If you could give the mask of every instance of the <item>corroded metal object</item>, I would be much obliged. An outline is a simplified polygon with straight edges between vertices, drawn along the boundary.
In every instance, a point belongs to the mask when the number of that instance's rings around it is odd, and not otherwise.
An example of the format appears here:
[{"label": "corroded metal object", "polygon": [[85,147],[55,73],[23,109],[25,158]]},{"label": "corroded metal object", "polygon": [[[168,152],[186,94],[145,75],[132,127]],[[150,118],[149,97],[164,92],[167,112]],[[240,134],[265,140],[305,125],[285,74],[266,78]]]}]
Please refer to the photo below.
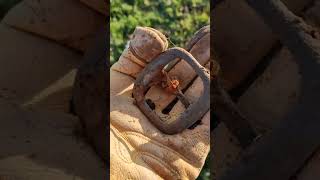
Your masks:
[{"label": "corroded metal object", "polygon": [[[176,134],[182,131],[191,126],[196,122],[201,119],[210,108],[210,76],[206,69],[200,65],[194,57],[190,53],[185,50],[181,48],[171,48],[161,54],[157,57],[140,73],[135,82],[133,90],[133,95],[136,101],[136,104],[140,109],[156,127],[164,133],[169,134]],[[155,111],[150,108],[144,96],[146,92],[152,84],[153,84],[161,80],[162,71],[165,66],[176,58],[180,58],[184,60],[192,67],[202,80],[204,89],[201,95],[197,101],[190,104],[184,112],[175,120],[169,122],[159,117]]]}]

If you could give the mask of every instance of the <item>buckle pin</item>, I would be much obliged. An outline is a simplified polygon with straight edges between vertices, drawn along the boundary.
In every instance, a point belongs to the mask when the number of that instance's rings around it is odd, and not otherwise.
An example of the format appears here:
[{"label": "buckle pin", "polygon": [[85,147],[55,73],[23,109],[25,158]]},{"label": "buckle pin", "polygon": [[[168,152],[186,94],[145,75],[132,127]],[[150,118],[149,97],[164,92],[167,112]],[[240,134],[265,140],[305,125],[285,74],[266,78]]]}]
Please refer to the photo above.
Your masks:
[{"label": "buckle pin", "polygon": [[[135,99],[135,103],[148,119],[161,131],[166,134],[176,134],[190,127],[199,120],[209,111],[210,107],[210,76],[207,70],[197,62],[197,61],[190,53],[183,49],[175,47],[167,50],[161,54],[148,64],[145,68],[138,76],[135,82],[133,90],[133,96]],[[190,66],[194,68],[195,72],[198,74],[202,81],[204,89],[198,100],[194,103],[190,103],[189,101],[178,87],[175,93],[176,95],[186,108],[186,110],[175,120],[169,122],[158,116],[155,111],[150,108],[144,97],[146,92],[150,86],[150,84],[161,81],[155,78],[163,76],[163,71],[162,71],[165,66],[176,58],[184,59]]]}]

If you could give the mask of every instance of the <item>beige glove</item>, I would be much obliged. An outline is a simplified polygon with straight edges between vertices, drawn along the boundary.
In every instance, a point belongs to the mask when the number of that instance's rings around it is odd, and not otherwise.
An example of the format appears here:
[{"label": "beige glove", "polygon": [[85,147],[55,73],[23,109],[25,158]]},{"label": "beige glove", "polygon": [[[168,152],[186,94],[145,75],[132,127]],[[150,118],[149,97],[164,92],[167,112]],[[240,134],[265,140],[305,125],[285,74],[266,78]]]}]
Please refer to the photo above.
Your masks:
[{"label": "beige glove", "polygon": [[0,24],[0,92],[1,96],[11,101],[24,107],[30,107],[63,112],[69,112],[69,107],[76,70],[82,60],[82,55],[94,38],[97,31],[105,22],[106,17],[101,13],[96,12],[103,8],[104,0],[77,0],[73,1],[59,0],[44,0],[40,1],[28,0],[24,0],[11,9],[3,19]]},{"label": "beige glove", "polygon": [[76,179],[83,180],[101,180],[107,178],[106,167],[103,161],[97,155],[92,148],[84,139],[79,131],[80,123],[78,118],[69,114],[35,110],[25,110],[0,99],[0,118],[1,122],[0,131],[0,140],[1,144],[0,153],[0,179],[25,180],[72,180]]},{"label": "beige glove", "polygon": [[[0,179],[39,180],[99,180],[108,178],[105,164],[79,132],[80,123],[78,118],[64,112],[69,112],[69,104],[71,97],[71,91],[75,74],[75,70],[82,60],[82,52],[86,49],[92,38],[104,22],[105,16],[95,11],[104,8],[100,6],[105,0],[97,0],[70,1],[62,0],[43,0],[39,1],[29,0],[24,0],[12,9],[0,23],[0,136]],[[87,6],[82,3],[86,2]]]},{"label": "beige glove", "polygon": [[[160,53],[166,50],[167,46],[167,41],[164,35],[154,29],[138,27],[133,34],[133,38],[130,42],[129,47],[125,49],[118,62],[112,66],[110,74],[110,158],[110,179],[195,179],[199,174],[209,151],[210,143],[210,128],[209,121],[210,117],[209,112],[203,117],[202,122],[193,129],[188,129],[179,134],[173,135],[167,135],[162,133],[147,119],[133,102],[132,93],[133,84],[136,76],[148,62]],[[204,65],[208,63],[210,57],[209,48],[210,33],[206,31],[201,38],[196,39],[190,51],[199,62]],[[175,97],[169,94],[159,87],[152,87],[148,92],[146,96],[154,101],[156,106],[155,110],[159,112]],[[180,81],[181,86],[185,87],[195,76],[191,67],[187,65],[184,61],[180,61],[168,74],[173,75],[177,76]],[[203,87],[200,79],[198,77],[184,94],[193,102],[199,97]],[[169,114],[179,114],[185,110],[179,101],[172,109]]]}]

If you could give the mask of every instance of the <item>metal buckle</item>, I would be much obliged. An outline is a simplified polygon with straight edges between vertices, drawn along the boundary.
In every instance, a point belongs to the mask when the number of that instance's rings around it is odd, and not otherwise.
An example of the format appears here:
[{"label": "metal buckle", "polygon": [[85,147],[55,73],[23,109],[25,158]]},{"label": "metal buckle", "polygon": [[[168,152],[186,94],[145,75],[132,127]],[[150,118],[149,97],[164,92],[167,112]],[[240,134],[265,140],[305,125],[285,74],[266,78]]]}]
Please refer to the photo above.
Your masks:
[{"label": "metal buckle", "polygon": [[[179,133],[193,125],[196,122],[201,119],[210,108],[210,76],[207,70],[197,62],[197,61],[190,53],[185,50],[181,48],[171,48],[161,54],[154,59],[138,76],[135,82],[133,90],[133,96],[135,99],[135,103],[148,119],[161,131],[166,134],[175,134]],[[144,97],[146,92],[149,88],[151,83],[157,82],[157,77],[161,76],[162,70],[165,66],[176,58],[179,58],[184,60],[192,67],[202,80],[204,89],[201,95],[197,101],[189,105],[186,109],[176,120],[169,122],[159,117],[154,110],[151,109],[147,103]]]}]

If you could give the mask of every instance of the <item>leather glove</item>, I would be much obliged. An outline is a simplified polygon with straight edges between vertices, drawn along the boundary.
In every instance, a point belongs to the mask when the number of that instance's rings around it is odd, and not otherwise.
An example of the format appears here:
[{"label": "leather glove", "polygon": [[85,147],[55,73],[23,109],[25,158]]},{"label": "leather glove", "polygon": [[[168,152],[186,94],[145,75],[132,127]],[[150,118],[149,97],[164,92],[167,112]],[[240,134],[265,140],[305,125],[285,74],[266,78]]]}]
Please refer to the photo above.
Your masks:
[{"label": "leather glove", "polygon": [[26,110],[8,102],[0,99],[0,117],[1,121],[0,132],[0,140],[1,144],[0,153],[0,179],[40,180],[68,180],[77,179],[82,180],[103,179],[107,179],[106,166],[82,136],[82,132],[79,131],[80,123],[78,118],[69,114],[54,112],[35,110]]},{"label": "leather glove", "polygon": [[[73,82],[75,75],[75,71],[82,59],[82,54],[78,52],[84,51],[96,32],[105,21],[104,15],[96,12],[104,0],[96,0],[71,1],[59,0],[44,0],[40,1],[24,0],[10,10],[0,24],[0,55],[1,59],[0,66],[0,140],[1,144],[0,153],[0,179],[43,180],[68,180],[75,179],[92,180],[107,179],[106,166],[93,149],[82,136],[82,131],[79,135],[79,118],[69,114],[69,103],[71,98]],[[86,2],[87,6],[81,2]]]},{"label": "leather glove", "polygon": [[[8,100],[24,107],[42,109],[62,112],[69,112],[69,107],[76,70],[83,58],[83,54],[91,44],[97,31],[106,23],[106,16],[97,12],[104,8],[104,0],[84,0],[80,1],[48,0],[37,1],[31,0],[24,0],[11,9],[3,19],[0,24],[0,53],[1,57],[0,68],[0,94]],[[26,87],[25,82],[29,83]]]},{"label": "leather glove", "polygon": [[[181,133],[174,135],[167,135],[158,130],[143,114],[135,104],[132,95],[132,91],[135,79],[145,66],[149,62],[157,55],[166,50],[167,46],[167,42],[166,37],[156,30],[149,28],[137,27],[127,48],[125,49],[118,62],[111,67],[110,74],[110,163],[110,179],[195,179],[199,174],[203,166],[210,147],[210,127],[209,123],[210,115],[209,111],[197,126],[192,129],[186,129]],[[208,29],[199,33],[201,37],[197,37],[191,40],[189,44],[190,48],[188,49],[201,64],[205,65],[209,62],[210,56],[209,40],[210,34]],[[155,110],[159,112],[173,100],[173,96],[159,87],[154,86],[147,92],[146,97],[152,100],[155,104]],[[180,82],[181,88],[186,87],[192,79],[196,76],[191,67],[187,65],[184,61],[180,61],[169,73],[169,76],[177,76]],[[185,93],[186,96],[191,102],[196,100],[200,95],[203,88],[200,78],[196,78]],[[184,111],[184,107],[179,101],[169,113],[173,116]]]}]

